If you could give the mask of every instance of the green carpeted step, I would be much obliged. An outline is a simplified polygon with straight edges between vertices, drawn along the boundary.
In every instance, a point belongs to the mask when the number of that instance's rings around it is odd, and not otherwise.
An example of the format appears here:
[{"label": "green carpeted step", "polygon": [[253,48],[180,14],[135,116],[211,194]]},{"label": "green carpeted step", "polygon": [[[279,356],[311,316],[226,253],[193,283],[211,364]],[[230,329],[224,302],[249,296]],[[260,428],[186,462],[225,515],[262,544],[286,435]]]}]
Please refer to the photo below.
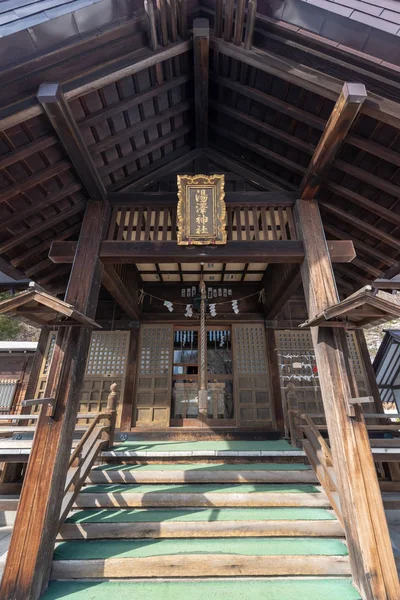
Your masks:
[{"label": "green carpeted step", "polygon": [[186,484],[99,484],[97,485],[88,485],[82,488],[81,493],[102,494],[135,493],[140,494],[169,493],[167,494],[182,493],[180,494],[195,493],[201,494],[208,493],[239,493],[243,494],[260,493],[318,493],[320,490],[312,484]]},{"label": "green carpeted step", "polygon": [[254,463],[242,464],[236,463],[229,464],[197,463],[189,464],[168,463],[164,464],[150,464],[144,465],[126,464],[122,465],[116,464],[106,464],[95,467],[93,471],[111,472],[116,471],[192,471],[196,470],[217,471],[311,471],[310,467],[304,464],[274,463]]},{"label": "green carpeted step", "polygon": [[148,452],[173,452],[177,451],[181,452],[222,451],[244,451],[248,452],[267,451],[280,451],[293,452],[298,450],[284,440],[242,441],[227,441],[223,440],[219,441],[175,441],[153,441],[149,442],[139,441],[129,441],[118,443],[111,449],[115,452],[133,451]]},{"label": "green carpeted step", "polygon": [[174,580],[145,582],[80,582],[76,581],[62,582],[51,582],[49,587],[44,593],[40,600],[108,600],[113,597],[123,600],[174,600],[189,598],[193,600],[203,600],[208,597],[217,600],[270,600],[300,600],[304,598],[308,600],[361,600],[360,596],[351,583],[350,578],[330,578],[302,580],[290,579],[268,580],[262,579],[236,580],[210,580],[178,581]]},{"label": "green carpeted step", "polygon": [[159,539],[79,541],[62,542],[56,548],[54,554],[54,561],[66,560],[73,561],[118,558],[144,558],[177,555],[212,554],[248,556],[347,556],[348,552],[345,544],[338,539],[320,538],[216,538],[210,539],[194,538],[182,539]]},{"label": "green carpeted step", "polygon": [[157,509],[110,509],[78,510],[70,515],[65,523],[114,523],[173,522],[195,522],[236,521],[320,521],[335,520],[336,518],[332,511],[318,508],[238,508],[216,509],[186,509],[182,510],[176,509],[167,510]]}]

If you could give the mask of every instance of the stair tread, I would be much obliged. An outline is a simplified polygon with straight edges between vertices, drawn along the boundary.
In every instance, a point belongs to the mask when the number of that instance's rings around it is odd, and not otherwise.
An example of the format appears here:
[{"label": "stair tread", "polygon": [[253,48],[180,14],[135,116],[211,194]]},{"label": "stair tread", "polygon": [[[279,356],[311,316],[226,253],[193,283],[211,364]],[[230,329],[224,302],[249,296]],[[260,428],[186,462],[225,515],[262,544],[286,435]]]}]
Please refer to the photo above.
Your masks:
[{"label": "stair tread", "polygon": [[317,520],[321,521],[328,520],[336,520],[333,511],[319,508],[279,508],[272,507],[270,508],[233,508],[219,509],[215,508],[209,509],[170,509],[166,510],[158,509],[137,509],[125,508],[108,510],[104,509],[81,510],[70,514],[66,522],[73,523],[118,523],[180,521],[192,522],[205,521],[209,522],[218,521],[253,521],[258,520],[275,521],[288,520],[292,521],[301,520]]},{"label": "stair tread", "polygon": [[225,440],[215,441],[211,440],[203,441],[176,441],[172,440],[156,441],[147,442],[143,441],[133,441],[117,442],[111,450],[115,452],[132,451],[156,452],[193,451],[246,451],[250,452],[263,450],[266,451],[281,451],[296,452],[297,449],[292,447],[289,443],[284,440],[245,440],[233,441]]},{"label": "stair tread", "polygon": [[152,471],[222,471],[307,471],[311,470],[309,466],[304,464],[276,463],[256,463],[242,464],[244,463],[231,464],[227,463],[221,464],[204,463],[184,464],[177,464],[167,463],[169,464],[125,465],[110,465],[106,464],[95,467],[92,471],[110,472],[121,471]]},{"label": "stair tread", "polygon": [[209,580],[181,581],[177,580],[120,582],[115,581],[95,582],[63,581],[51,582],[48,589],[44,593],[40,600],[57,600],[61,598],[68,600],[107,600],[111,597],[116,597],[120,600],[161,600],[175,600],[188,597],[192,600],[204,600],[204,597],[212,597],[218,600],[271,600],[297,600],[302,597],[311,600],[361,600],[360,596],[352,585],[350,578],[288,579],[271,579]]},{"label": "stair tread", "polygon": [[282,484],[278,483],[258,484],[190,484],[135,484],[127,483],[119,484],[105,484],[88,485],[82,488],[81,493],[101,494],[124,493],[137,493],[141,494],[158,493],[196,493],[200,494],[209,493],[294,493],[320,493],[320,489],[314,485],[310,484]]},{"label": "stair tread", "polygon": [[200,554],[217,555],[266,556],[348,556],[347,546],[340,540],[331,538],[239,538],[211,538],[147,539],[125,540],[75,541],[61,542],[56,548],[54,554],[54,560],[86,560],[120,558],[145,558],[157,556],[186,555]]}]

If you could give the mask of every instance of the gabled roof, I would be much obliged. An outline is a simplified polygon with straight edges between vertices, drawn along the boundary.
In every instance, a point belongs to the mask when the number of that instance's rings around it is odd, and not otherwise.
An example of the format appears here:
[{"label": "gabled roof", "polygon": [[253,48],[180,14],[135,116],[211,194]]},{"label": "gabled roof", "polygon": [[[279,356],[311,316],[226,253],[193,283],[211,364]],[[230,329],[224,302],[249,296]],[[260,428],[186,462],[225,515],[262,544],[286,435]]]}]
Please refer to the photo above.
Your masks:
[{"label": "gabled roof", "polygon": [[[370,93],[318,194],[327,239],[353,239],[358,257],[349,265],[336,265],[335,271],[340,288],[347,293],[399,266],[400,252],[400,140],[399,74],[382,60],[351,53],[321,37],[310,39],[300,27],[290,28],[260,13],[257,17],[253,49],[247,50],[218,35],[211,35],[209,76],[208,147],[196,149],[192,41],[189,29],[168,29],[149,48],[143,11],[122,25],[43,57],[40,61],[22,63],[0,73],[4,106],[0,113],[0,253],[7,264],[54,291],[61,290],[70,269],[69,265],[54,266],[47,256],[52,240],[77,240],[88,194],[80,175],[73,165],[35,94],[43,81],[59,81],[79,131],[108,193],[139,190],[176,192],[175,173],[195,172],[202,156],[211,171],[227,173],[228,189],[297,191],[344,81],[363,81]],[[214,2],[202,6],[199,13],[214,20]],[[196,5],[188,3],[188,25],[190,29]],[[258,11],[269,13],[261,2]]]}]

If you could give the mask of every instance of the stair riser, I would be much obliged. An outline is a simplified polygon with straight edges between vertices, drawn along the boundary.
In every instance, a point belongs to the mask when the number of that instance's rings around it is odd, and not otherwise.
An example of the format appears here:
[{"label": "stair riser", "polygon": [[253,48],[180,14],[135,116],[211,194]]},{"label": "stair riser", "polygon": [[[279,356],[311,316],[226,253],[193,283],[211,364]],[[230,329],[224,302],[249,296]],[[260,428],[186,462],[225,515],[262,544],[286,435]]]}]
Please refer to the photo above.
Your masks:
[{"label": "stair riser", "polygon": [[140,484],[156,484],[163,483],[167,484],[192,483],[271,483],[319,484],[313,471],[240,471],[162,471],[160,466],[160,471],[139,472],[131,471],[115,471],[101,472],[92,471],[86,483],[97,484],[115,483],[120,484],[127,483],[131,484],[135,483]]},{"label": "stair riser", "polygon": [[52,579],[130,578],[171,577],[182,578],[197,577],[256,576],[285,576],[350,575],[349,557],[337,556],[244,556],[212,554],[202,555],[167,556],[144,558],[118,558],[95,560],[67,560],[53,561]]},{"label": "stair riser", "polygon": [[169,508],[190,507],[307,507],[330,508],[330,504],[324,494],[318,493],[266,493],[221,493],[187,493],[183,494],[177,493],[148,493],[144,494],[136,493],[111,493],[107,494],[99,493],[95,494],[87,493],[81,494],[77,497],[74,508],[90,508],[151,507],[156,508],[165,507]]},{"label": "stair riser", "polygon": [[59,540],[100,539],[164,538],[231,537],[343,537],[343,530],[339,522],[333,521],[257,521],[247,522],[229,521],[208,523],[188,522],[172,523],[174,522],[156,523],[147,522],[139,523],[88,523],[82,524],[66,523],[62,526],[59,536]]}]

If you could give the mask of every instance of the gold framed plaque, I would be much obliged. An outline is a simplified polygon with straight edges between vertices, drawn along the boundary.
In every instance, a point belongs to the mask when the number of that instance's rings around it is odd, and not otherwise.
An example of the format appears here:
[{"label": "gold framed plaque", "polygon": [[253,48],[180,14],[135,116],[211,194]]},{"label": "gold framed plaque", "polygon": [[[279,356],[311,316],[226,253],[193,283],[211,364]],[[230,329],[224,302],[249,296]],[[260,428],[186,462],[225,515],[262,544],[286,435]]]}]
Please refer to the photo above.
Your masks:
[{"label": "gold framed plaque", "polygon": [[224,191],[225,177],[222,173],[213,175],[177,175],[178,191],[177,224],[178,228],[177,236],[179,245],[191,245],[225,244],[227,236],[226,231],[226,208],[224,200]]}]

